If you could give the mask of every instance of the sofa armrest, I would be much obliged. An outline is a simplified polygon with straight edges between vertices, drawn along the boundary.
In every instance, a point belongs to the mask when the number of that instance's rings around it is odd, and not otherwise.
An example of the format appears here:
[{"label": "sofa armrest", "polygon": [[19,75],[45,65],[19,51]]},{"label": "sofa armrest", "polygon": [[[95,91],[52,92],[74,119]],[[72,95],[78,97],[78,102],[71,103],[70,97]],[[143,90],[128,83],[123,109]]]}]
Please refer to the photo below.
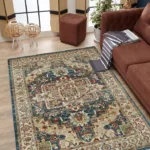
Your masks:
[{"label": "sofa armrest", "polygon": [[133,29],[143,10],[143,8],[134,8],[130,9],[117,11],[104,12],[102,15],[101,32],[100,39],[101,39],[100,44],[102,47],[103,38],[103,34],[109,31],[119,31],[127,29],[133,30]]}]

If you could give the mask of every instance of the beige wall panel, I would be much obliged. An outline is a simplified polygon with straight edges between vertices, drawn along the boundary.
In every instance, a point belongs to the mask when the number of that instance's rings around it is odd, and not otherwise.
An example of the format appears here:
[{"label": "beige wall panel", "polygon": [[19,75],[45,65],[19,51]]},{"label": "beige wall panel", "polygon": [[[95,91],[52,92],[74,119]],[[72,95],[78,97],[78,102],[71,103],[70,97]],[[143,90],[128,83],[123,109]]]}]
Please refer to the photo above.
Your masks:
[{"label": "beige wall panel", "polygon": [[85,10],[85,1],[86,3],[86,10],[89,6],[89,0],[76,0],[76,9],[83,10]]},{"label": "beige wall panel", "polygon": [[7,13],[8,16],[14,14],[13,0],[5,0],[5,4]]},{"label": "beige wall panel", "polygon": [[[5,20],[0,20],[0,27],[2,27],[6,25],[7,23],[7,21]],[[1,30],[0,29],[0,31],[1,31]]]},{"label": "beige wall panel", "polygon": [[51,30],[54,32],[59,32],[59,17],[60,16],[51,14],[51,18],[50,22],[51,26]]},{"label": "beige wall panel", "polygon": [[67,9],[67,0],[60,0],[60,11]]},{"label": "beige wall panel", "polygon": [[[59,15],[55,15],[51,14],[51,18],[50,22],[51,26],[51,31],[55,32],[59,32],[59,19]],[[60,16],[61,17],[67,14],[64,14]]]},{"label": "beige wall panel", "polygon": [[[76,9],[82,10],[85,11],[89,8],[89,0],[76,0]],[[85,16],[85,15],[86,14],[81,14],[77,13],[80,15]],[[88,12],[86,15],[87,16],[88,16]],[[86,2],[86,6],[85,8],[85,4]]]},{"label": "beige wall panel", "polygon": [[58,11],[59,9],[59,5],[57,4],[60,4],[60,10],[64,10],[67,9],[67,0],[50,0],[50,9],[53,10]]},{"label": "beige wall panel", "polygon": [[[50,10],[58,11],[59,13],[59,8],[60,6],[60,11],[63,10],[67,9],[67,0],[50,0]],[[57,15],[51,14],[51,16],[50,20],[51,18],[50,22],[51,26],[51,30],[54,32],[59,32],[59,15]],[[60,17],[63,16],[62,14]],[[61,6],[58,5],[59,3],[60,5]]]},{"label": "beige wall panel", "polygon": [[[85,11],[89,8],[89,0],[76,0],[76,9],[82,10]],[[80,14],[84,16],[86,15],[84,14]],[[87,12],[86,17],[88,14]],[[85,8],[85,6],[86,6],[86,7]],[[78,14],[79,14],[79,13],[78,12]]]},{"label": "beige wall panel", "polygon": [[0,0],[0,16],[5,16],[5,12],[3,0]]},{"label": "beige wall panel", "polygon": [[83,10],[85,10],[85,0],[76,0],[76,9]]},{"label": "beige wall panel", "polygon": [[59,15],[50,14],[51,20],[58,20],[59,22]]},{"label": "beige wall panel", "polygon": [[59,9],[58,4],[58,0],[50,0],[50,10],[58,11]]},{"label": "beige wall panel", "polygon": [[[5,4],[4,6],[3,0],[0,0],[0,15],[2,16],[6,16],[7,15],[8,16],[14,14],[13,0],[5,0]],[[7,22],[7,20],[0,20],[0,28],[1,34],[4,38],[8,38],[6,34],[4,29],[5,29]],[[14,18],[10,20],[9,21],[16,19]],[[5,9],[6,7],[6,12],[5,14]],[[5,8],[4,7],[5,5]]]},{"label": "beige wall panel", "polygon": [[8,38],[7,34],[5,33],[5,29],[7,22],[6,20],[0,20],[0,28],[1,36],[4,38]]}]

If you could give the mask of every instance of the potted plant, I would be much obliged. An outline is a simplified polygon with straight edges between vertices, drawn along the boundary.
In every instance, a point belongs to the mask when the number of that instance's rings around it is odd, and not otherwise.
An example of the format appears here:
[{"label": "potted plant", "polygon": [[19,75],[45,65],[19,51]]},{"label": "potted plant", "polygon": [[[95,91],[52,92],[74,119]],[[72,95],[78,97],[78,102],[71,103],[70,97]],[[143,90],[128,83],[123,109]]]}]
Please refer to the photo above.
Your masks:
[{"label": "potted plant", "polygon": [[94,25],[94,30],[95,40],[96,42],[100,42],[100,27],[102,19],[101,18],[102,13],[108,11],[116,10],[116,4],[114,5],[112,5],[113,1],[111,0],[100,0],[100,1],[96,3],[95,11],[91,13],[91,18],[92,22]]}]

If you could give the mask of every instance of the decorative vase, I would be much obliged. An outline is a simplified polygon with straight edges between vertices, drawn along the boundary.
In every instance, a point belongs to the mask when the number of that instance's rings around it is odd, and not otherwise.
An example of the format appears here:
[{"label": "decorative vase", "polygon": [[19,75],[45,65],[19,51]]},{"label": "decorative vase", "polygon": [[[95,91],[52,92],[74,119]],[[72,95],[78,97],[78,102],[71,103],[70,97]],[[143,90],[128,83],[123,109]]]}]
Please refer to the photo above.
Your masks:
[{"label": "decorative vase", "polygon": [[36,40],[36,37],[40,34],[41,30],[39,26],[37,24],[31,23],[29,25],[28,23],[25,27],[25,34],[31,39],[30,42],[30,46],[32,46],[34,42],[35,40],[35,42],[38,47],[38,44]]},{"label": "decorative vase", "polygon": [[8,37],[13,38],[12,47],[13,50],[15,42],[15,40],[18,46],[19,44],[22,48],[23,49],[21,42],[22,41],[18,38],[24,34],[24,25],[23,24],[16,21],[16,20],[12,20],[14,21],[10,21],[7,25],[6,24],[5,31],[8,36]]},{"label": "decorative vase", "polygon": [[100,29],[96,27],[98,26],[96,25],[94,25],[94,34],[95,38],[94,41],[99,43],[100,41]]}]

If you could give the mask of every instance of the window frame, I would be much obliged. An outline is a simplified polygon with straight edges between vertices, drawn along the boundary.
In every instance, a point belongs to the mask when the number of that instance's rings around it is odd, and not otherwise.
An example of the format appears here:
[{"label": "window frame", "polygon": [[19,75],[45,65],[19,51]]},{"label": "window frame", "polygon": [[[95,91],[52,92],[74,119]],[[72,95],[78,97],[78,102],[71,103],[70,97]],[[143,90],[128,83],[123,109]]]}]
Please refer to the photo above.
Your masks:
[{"label": "window frame", "polygon": [[37,11],[28,11],[27,0],[24,0],[25,8],[25,12],[15,12],[16,15],[25,14],[26,14],[26,18],[27,24],[31,23],[29,21],[29,14],[32,13],[37,13],[38,15],[38,22],[41,29],[41,20],[40,13],[47,12],[51,13],[50,12],[50,10],[42,10],[44,11],[40,10],[39,0],[36,0],[37,4]]}]

